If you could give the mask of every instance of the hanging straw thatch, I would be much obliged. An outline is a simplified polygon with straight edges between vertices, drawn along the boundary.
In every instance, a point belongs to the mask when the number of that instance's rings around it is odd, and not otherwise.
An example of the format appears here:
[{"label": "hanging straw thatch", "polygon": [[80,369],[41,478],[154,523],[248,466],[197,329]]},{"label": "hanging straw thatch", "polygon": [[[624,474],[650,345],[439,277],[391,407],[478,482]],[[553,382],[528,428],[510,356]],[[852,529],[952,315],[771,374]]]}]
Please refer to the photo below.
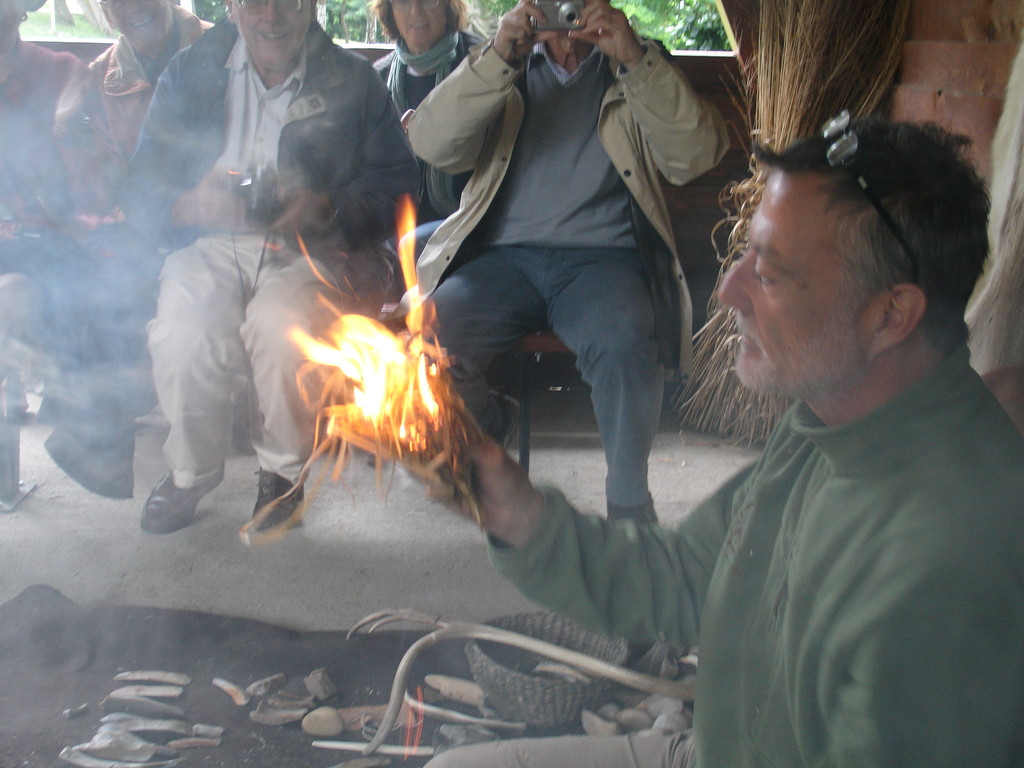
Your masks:
[{"label": "hanging straw thatch", "polygon": [[[832,116],[846,107],[855,117],[876,113],[885,107],[902,52],[911,0],[760,0],[758,32],[751,61],[745,67],[744,100],[753,116],[752,139],[780,149],[797,139],[815,132]],[[789,403],[783,397],[754,392],[742,386],[732,371],[736,336],[733,313],[712,298],[708,308],[708,321],[695,337],[693,375],[677,401],[685,427],[730,437],[748,444],[763,442]],[[719,224],[732,227],[722,268],[722,275],[744,247],[747,227],[764,188],[763,172],[751,161],[751,176],[723,191],[723,201],[734,214]]]}]

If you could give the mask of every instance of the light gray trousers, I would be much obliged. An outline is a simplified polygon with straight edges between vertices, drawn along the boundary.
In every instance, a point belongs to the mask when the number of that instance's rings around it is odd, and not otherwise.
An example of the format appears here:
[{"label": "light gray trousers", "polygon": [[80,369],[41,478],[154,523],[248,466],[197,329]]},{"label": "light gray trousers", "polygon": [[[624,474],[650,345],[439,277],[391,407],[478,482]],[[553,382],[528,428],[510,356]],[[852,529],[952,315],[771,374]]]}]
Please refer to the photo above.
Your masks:
[{"label": "light gray trousers", "polygon": [[168,256],[162,271],[157,311],[148,328],[156,394],[171,428],[163,451],[176,486],[186,488],[215,479],[222,472],[228,446],[232,396],[250,374],[262,423],[252,439],[260,467],[294,482],[313,449],[315,415],[301,397],[295,375],[305,359],[288,332],[296,327],[310,333],[324,310],[315,296],[332,290],[319,280],[304,257],[276,242],[265,243],[263,234],[228,233],[204,237]]},{"label": "light gray trousers", "polygon": [[684,734],[632,734],[624,736],[564,736],[544,738],[502,740],[452,749],[436,756],[424,768],[687,768],[692,764],[693,744],[692,738]]}]

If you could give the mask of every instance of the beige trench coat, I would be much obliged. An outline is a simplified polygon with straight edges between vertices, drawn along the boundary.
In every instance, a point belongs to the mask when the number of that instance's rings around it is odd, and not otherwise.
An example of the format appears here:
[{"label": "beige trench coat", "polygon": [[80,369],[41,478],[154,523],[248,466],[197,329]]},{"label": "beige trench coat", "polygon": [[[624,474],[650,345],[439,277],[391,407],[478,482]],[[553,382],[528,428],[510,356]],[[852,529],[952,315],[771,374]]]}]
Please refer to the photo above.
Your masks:
[{"label": "beige trench coat", "polygon": [[[647,51],[640,66],[628,72],[611,61],[615,78],[603,97],[598,128],[601,143],[636,203],[673,256],[672,271],[678,287],[681,331],[678,370],[688,373],[691,365],[692,308],[658,174],[659,170],[671,184],[682,185],[716,166],[729,146],[725,123],[717,109],[697,96],[683,75],[663,56],[656,45],[645,43]],[[480,222],[503,181],[523,117],[524,103],[516,84],[523,70],[508,64],[486,43],[476,46],[458,68],[427,96],[410,122],[408,132],[415,153],[429,163],[450,173],[475,171],[462,195],[460,208],[445,221],[427,243],[417,264],[421,292],[431,293],[452,266],[461,244]]]}]

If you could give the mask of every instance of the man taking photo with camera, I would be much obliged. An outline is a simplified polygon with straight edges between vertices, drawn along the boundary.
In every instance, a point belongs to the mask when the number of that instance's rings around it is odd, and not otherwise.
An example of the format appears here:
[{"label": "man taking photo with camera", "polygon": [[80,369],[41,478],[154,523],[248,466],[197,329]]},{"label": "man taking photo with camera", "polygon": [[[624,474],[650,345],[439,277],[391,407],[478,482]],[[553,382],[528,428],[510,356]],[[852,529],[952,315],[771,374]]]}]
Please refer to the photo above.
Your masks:
[{"label": "man taking photo with camera", "polygon": [[699,98],[659,44],[639,39],[623,13],[602,0],[542,4],[522,1],[501,19],[496,37],[472,50],[466,60],[425,99],[407,126],[413,149],[422,159],[448,173],[473,172],[458,208],[429,240],[418,263],[420,285],[432,294],[437,310],[439,340],[453,358],[452,372],[458,391],[482,426],[501,442],[514,424],[515,404],[491,397],[484,376],[490,360],[526,333],[551,328],[577,356],[577,365],[589,386],[608,467],[606,490],[608,515],[653,523],[656,518],[647,480],[647,464],[662,404],[663,370],[688,370],[690,358],[690,303],[657,173],[673,184],[684,184],[715,166],[728,147],[724,122],[716,109]]},{"label": "man taking photo with camera", "polygon": [[312,333],[323,292],[345,311],[378,312],[389,278],[390,263],[373,248],[393,232],[397,197],[417,192],[418,172],[387,90],[365,59],[336,47],[315,21],[315,0],[228,0],[229,17],[173,60],[159,81],[126,182],[124,208],[132,224],[170,250],[163,267],[156,317],[148,325],[155,389],[171,430],[163,449],[170,471],[149,495],[142,517],[143,530],[165,534],[191,524],[199,500],[223,479],[233,392],[251,382],[259,412],[253,442],[260,468],[255,514],[278,499],[274,520],[288,516],[302,497],[302,486],[293,487],[313,447],[314,416],[301,396],[295,377],[302,358],[288,331],[296,327]]}]

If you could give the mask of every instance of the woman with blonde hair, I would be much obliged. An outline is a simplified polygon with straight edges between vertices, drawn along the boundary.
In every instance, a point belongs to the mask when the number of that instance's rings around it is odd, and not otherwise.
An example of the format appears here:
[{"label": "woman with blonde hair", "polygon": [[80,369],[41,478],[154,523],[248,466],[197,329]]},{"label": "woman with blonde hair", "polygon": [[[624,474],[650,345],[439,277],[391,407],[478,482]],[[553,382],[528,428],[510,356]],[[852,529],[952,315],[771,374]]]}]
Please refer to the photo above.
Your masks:
[{"label": "woman with blonde hair", "polygon": [[[472,45],[481,40],[464,30],[468,22],[469,10],[464,0],[370,0],[369,9],[376,17],[389,38],[395,40],[395,50],[387,54],[375,63],[375,68],[385,80],[398,110],[403,116],[403,124],[436,84],[440,83],[463,59]],[[419,222],[434,224],[417,230],[417,239],[421,244],[441,221],[458,208],[461,192],[469,178],[469,172],[454,176],[440,171],[420,161],[421,178]]]}]

